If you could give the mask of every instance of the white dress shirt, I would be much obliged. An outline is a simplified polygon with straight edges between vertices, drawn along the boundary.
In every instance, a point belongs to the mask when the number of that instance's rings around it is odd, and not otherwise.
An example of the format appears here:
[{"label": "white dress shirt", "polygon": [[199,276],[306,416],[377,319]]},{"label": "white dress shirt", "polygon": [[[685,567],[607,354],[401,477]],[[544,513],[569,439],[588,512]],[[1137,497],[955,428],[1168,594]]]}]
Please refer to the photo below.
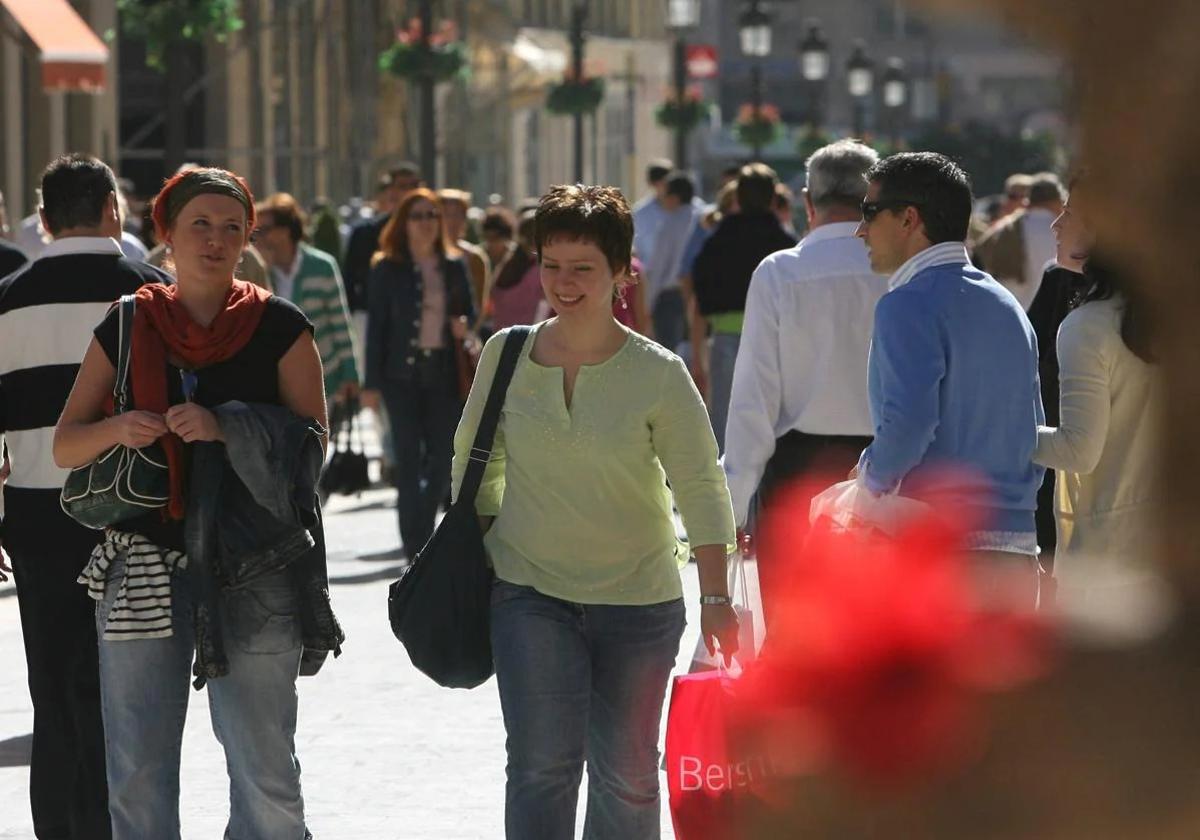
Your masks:
[{"label": "white dress shirt", "polygon": [[755,270],[748,292],[744,326],[734,372],[726,435],[725,469],[738,525],[745,524],[750,503],[779,437],[793,430],[815,435],[870,436],[873,432],[867,389],[868,358],[876,303],[888,289],[888,277],[872,272],[864,244],[854,237],[856,222],[838,222],[815,227],[796,247],[771,254]]},{"label": "white dress shirt", "polygon": [[299,243],[297,243],[294,258],[290,266],[285,270],[275,266],[270,267],[274,286],[275,295],[294,302],[293,298],[295,293],[295,281],[303,261],[304,255]]}]

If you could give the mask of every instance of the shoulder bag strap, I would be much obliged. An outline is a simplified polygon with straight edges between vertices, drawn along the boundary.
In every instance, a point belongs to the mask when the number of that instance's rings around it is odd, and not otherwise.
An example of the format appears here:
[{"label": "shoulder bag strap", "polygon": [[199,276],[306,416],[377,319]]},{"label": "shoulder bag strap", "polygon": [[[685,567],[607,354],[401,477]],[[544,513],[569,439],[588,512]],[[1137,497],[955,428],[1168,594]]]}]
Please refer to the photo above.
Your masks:
[{"label": "shoulder bag strap", "polygon": [[507,390],[526,340],[531,331],[529,327],[512,327],[507,336],[471,450],[467,467],[456,504],[460,502],[473,505],[484,475],[486,465],[490,459],[493,444]]},{"label": "shoulder bag strap", "polygon": [[118,360],[113,393],[115,414],[124,413],[128,408],[128,377],[136,299],[134,295],[123,295],[119,302],[119,327]]}]

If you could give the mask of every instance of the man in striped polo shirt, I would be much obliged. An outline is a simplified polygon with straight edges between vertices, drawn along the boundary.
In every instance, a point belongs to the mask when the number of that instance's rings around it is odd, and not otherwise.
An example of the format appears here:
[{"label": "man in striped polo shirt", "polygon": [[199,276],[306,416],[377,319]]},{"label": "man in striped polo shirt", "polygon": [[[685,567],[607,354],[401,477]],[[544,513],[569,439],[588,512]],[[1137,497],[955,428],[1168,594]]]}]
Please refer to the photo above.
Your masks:
[{"label": "man in striped polo shirt", "polygon": [[153,267],[122,256],[116,179],[110,168],[96,158],[76,154],[56,158],[42,174],[41,222],[53,238],[35,261],[0,281],[0,430],[10,454],[10,472],[4,487],[4,515],[0,536],[15,573],[34,714],[30,793],[35,834],[40,838],[106,838],[110,836],[100,702],[94,604],[77,580],[101,534],[74,523],[62,510],[58,499],[67,472],[56,467],[51,453],[54,430],[95,327],[115,300],[147,282],[170,282],[168,277]]}]

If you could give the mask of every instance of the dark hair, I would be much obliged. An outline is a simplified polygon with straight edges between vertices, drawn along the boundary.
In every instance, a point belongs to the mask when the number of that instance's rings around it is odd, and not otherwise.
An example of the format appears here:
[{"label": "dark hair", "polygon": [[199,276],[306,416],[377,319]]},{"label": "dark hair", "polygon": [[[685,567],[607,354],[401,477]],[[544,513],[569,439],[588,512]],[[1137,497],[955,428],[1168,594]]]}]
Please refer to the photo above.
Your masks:
[{"label": "dark hair", "polygon": [[99,226],[107,198],[111,195],[116,196],[117,188],[116,178],[111,168],[98,159],[89,155],[76,153],[58,157],[47,166],[41,177],[42,207],[49,232],[53,235],[70,228]]},{"label": "dark hair", "polygon": [[1095,301],[1107,300],[1119,295],[1122,305],[1120,331],[1122,339],[1127,348],[1145,363],[1157,363],[1155,330],[1142,295],[1128,280],[1127,275],[1102,255],[1098,257],[1094,250],[1084,265],[1083,275],[1089,282],[1087,289],[1073,301],[1073,308]]},{"label": "dark hair", "polygon": [[514,239],[516,223],[514,216],[506,207],[489,207],[485,212],[484,218],[481,224],[481,232],[486,233],[495,233],[506,239]]},{"label": "dark hair", "polygon": [[[385,258],[399,262],[408,262],[412,260],[412,254],[408,240],[407,227],[408,218],[414,205],[419,201],[428,201],[440,215],[440,200],[434,192],[423,186],[408,193],[400,203],[381,231],[379,241],[379,248],[372,257],[372,266]],[[451,250],[446,241],[444,222],[439,217],[438,222],[440,234],[435,241],[435,250],[440,255],[444,255]]]},{"label": "dark hair", "polygon": [[751,163],[742,167],[738,174],[736,191],[741,212],[769,212],[772,207],[779,182],[775,171],[764,163]]},{"label": "dark hair", "polygon": [[542,198],[535,216],[534,243],[540,261],[547,243],[556,238],[587,241],[593,243],[604,255],[613,274],[629,269],[631,265],[633,234],[633,218],[628,203],[620,190],[613,186],[555,185]]},{"label": "dark hair", "polygon": [[666,190],[666,195],[678,198],[681,204],[686,205],[691,203],[695,195],[695,186],[690,176],[684,172],[676,170],[667,177]]},{"label": "dark hair", "polygon": [[418,165],[411,162],[406,161],[398,164],[387,171],[386,176],[387,181],[386,186],[390,186],[397,180],[402,177],[409,177],[414,178],[419,182],[423,182],[422,174]]},{"label": "dark hair", "polygon": [[670,160],[664,159],[656,159],[651,161],[648,166],[646,174],[647,182],[651,184],[656,184],[669,176],[673,170],[673,164]]},{"label": "dark hair", "polygon": [[908,201],[916,208],[924,225],[926,236],[932,244],[964,241],[968,233],[973,204],[970,181],[967,175],[954,161],[943,155],[933,152],[896,153],[877,162],[865,174],[866,180],[880,184],[878,201]]},{"label": "dark hair", "polygon": [[294,243],[306,239],[305,228],[307,221],[305,213],[294,197],[287,193],[276,193],[269,196],[256,206],[256,212],[260,217],[264,214],[270,214],[273,226],[286,227]]},{"label": "dark hair", "polygon": [[1051,203],[1061,203],[1064,198],[1061,182],[1054,173],[1040,173],[1034,176],[1029,188],[1028,201],[1031,206],[1036,206]]},{"label": "dark hair", "polygon": [[537,258],[518,242],[501,265],[493,282],[493,287],[507,289],[519,283],[531,267],[537,264]]}]

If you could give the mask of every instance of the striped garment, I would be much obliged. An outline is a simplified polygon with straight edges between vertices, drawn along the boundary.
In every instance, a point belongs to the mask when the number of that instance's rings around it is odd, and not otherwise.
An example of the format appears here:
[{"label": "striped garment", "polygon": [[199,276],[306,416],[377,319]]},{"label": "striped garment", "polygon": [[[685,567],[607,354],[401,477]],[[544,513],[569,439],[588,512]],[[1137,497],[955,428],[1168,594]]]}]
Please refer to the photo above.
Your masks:
[{"label": "striped garment", "polygon": [[35,261],[0,281],[0,432],[11,456],[11,473],[4,488],[9,511],[4,525],[9,536],[16,531],[47,544],[47,550],[53,550],[53,536],[69,522],[60,509],[59,496],[67,471],[56,466],[52,454],[53,431],[75,381],[78,368],[93,336],[93,329],[102,321],[114,300],[148,282],[169,282],[167,275],[141,262],[125,259],[116,240],[102,237],[70,237],[50,242]]},{"label": "striped garment", "polygon": [[326,253],[299,242],[295,259],[288,273],[273,267],[272,272],[276,293],[296,304],[314,326],[314,336],[322,361],[327,399],[332,400],[340,388],[347,383],[358,384],[360,380],[356,361],[355,338],[350,323],[344,287],[336,261]]},{"label": "striped garment", "polygon": [[103,637],[107,640],[121,640],[164,638],[172,636],[172,574],[186,567],[187,556],[182,552],[160,548],[142,535],[106,529],[104,541],[93,550],[90,560],[76,582],[87,586],[89,596],[98,602],[103,600],[112,562],[120,557],[124,562],[123,577],[111,607]]}]

